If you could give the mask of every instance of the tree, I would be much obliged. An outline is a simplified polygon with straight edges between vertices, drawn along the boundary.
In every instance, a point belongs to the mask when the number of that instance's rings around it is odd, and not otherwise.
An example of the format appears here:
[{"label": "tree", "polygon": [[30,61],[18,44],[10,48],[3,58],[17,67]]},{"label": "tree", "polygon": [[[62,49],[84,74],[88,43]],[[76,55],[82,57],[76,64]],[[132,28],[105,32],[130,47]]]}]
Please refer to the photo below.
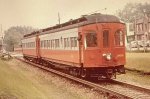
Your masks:
[{"label": "tree", "polygon": [[6,48],[7,51],[13,51],[14,50],[14,46],[18,46],[21,42],[21,38],[22,39],[24,34],[32,33],[30,32],[37,30],[32,28],[33,27],[29,27],[23,26],[24,27],[18,26],[15,27],[12,27],[8,29],[8,30],[3,33],[5,33],[4,40],[4,41]]},{"label": "tree", "polygon": [[144,13],[145,14],[149,15],[150,13],[150,4],[146,3],[145,4],[139,3],[130,3],[126,4],[124,8],[122,9],[124,10],[118,10],[117,12],[117,16],[119,16],[122,21],[127,22],[132,22],[136,19],[134,18],[139,18],[143,17]]}]

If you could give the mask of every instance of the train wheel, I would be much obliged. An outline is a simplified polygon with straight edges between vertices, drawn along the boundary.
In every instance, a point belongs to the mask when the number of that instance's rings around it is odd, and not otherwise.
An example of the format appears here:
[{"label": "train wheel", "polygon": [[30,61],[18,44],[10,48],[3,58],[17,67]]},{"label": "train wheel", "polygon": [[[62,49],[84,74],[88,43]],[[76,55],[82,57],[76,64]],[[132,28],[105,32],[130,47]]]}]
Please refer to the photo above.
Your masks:
[{"label": "train wheel", "polygon": [[75,68],[70,68],[69,70],[69,74],[77,77],[80,75],[79,69]]},{"label": "train wheel", "polygon": [[114,74],[112,73],[107,73],[106,76],[107,79],[111,79],[112,78]]},{"label": "train wheel", "polygon": [[73,69],[71,68],[69,68],[69,74],[72,75],[73,75]]},{"label": "train wheel", "polygon": [[87,76],[87,70],[86,69],[82,69],[81,72],[81,76],[82,78],[86,78]]}]

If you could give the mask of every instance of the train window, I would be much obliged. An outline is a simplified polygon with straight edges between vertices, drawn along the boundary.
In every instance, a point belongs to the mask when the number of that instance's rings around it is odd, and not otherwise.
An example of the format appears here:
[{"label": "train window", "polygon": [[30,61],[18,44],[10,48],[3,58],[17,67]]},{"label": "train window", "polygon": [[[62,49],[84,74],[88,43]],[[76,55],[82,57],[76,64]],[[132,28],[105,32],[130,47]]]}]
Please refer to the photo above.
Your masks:
[{"label": "train window", "polygon": [[51,40],[51,44],[53,45],[51,45],[53,49],[54,47],[54,40]]},{"label": "train window", "polygon": [[63,38],[61,36],[60,40],[62,46],[63,44]]},{"label": "train window", "polygon": [[87,47],[96,47],[97,45],[97,34],[95,33],[87,33],[86,36],[86,41]]},{"label": "train window", "polygon": [[40,46],[42,49],[42,41],[40,41]]},{"label": "train window", "polygon": [[55,48],[55,40],[51,41],[53,42],[53,48]]},{"label": "train window", "polygon": [[52,47],[55,48],[54,40],[52,40]]},{"label": "train window", "polygon": [[28,43],[30,44],[30,49],[32,46],[32,42]]},{"label": "train window", "polygon": [[43,41],[41,41],[41,48],[43,48]]},{"label": "train window", "polygon": [[44,48],[48,47],[47,46],[47,42],[48,41],[44,40],[44,46],[45,44]]},{"label": "train window", "polygon": [[78,41],[76,36],[74,39],[74,47],[77,47],[77,43]]},{"label": "train window", "polygon": [[27,48],[29,48],[29,43],[27,43]]},{"label": "train window", "polygon": [[109,47],[109,31],[108,30],[104,30],[103,33],[103,47],[105,48]]},{"label": "train window", "polygon": [[64,38],[64,49],[66,46],[66,38]]},{"label": "train window", "polygon": [[46,48],[46,41],[44,39],[44,48]]},{"label": "train window", "polygon": [[123,46],[123,32],[121,30],[117,30],[119,31],[116,31],[115,36],[115,45],[118,46]]},{"label": "train window", "polygon": [[55,39],[55,47],[58,48],[59,46],[59,39]]},{"label": "train window", "polygon": [[33,42],[33,48],[35,48],[35,42]]},{"label": "train window", "polygon": [[42,48],[44,48],[44,39],[42,42]]},{"label": "train window", "polygon": [[50,45],[49,46],[51,50],[51,39],[49,42]]},{"label": "train window", "polygon": [[43,49],[44,47],[44,40],[42,41],[43,43]]},{"label": "train window", "polygon": [[60,46],[59,43],[59,39],[57,39],[58,47]]},{"label": "train window", "polygon": [[46,45],[47,50],[49,48],[49,44],[47,39],[46,41],[47,42]]},{"label": "train window", "polygon": [[49,47],[49,40],[47,40],[47,50]]},{"label": "train window", "polygon": [[33,41],[33,48],[35,48],[35,43]]},{"label": "train window", "polygon": [[72,37],[70,38],[71,46],[72,47],[77,47],[77,37]]},{"label": "train window", "polygon": [[28,41],[28,49],[30,47],[30,43]]},{"label": "train window", "polygon": [[49,47],[49,40],[47,40],[47,50]]},{"label": "train window", "polygon": [[52,40],[50,40],[50,46],[52,50]]},{"label": "train window", "polygon": [[47,40],[47,50],[49,47],[49,40]]},{"label": "train window", "polygon": [[31,48],[33,48],[33,42],[31,42]]},{"label": "train window", "polygon": [[45,48],[45,40],[43,40],[43,48]]},{"label": "train window", "polygon": [[31,41],[30,46],[32,49],[33,44]]},{"label": "train window", "polygon": [[33,44],[33,42],[31,43],[32,45],[31,47],[33,48],[34,45]]},{"label": "train window", "polygon": [[67,47],[69,47],[69,38],[67,38]]},{"label": "train window", "polygon": [[45,40],[45,48],[47,48],[47,40]]},{"label": "train window", "polygon": [[70,46],[69,42],[70,44],[69,39],[70,38],[64,38],[64,48],[69,47]]}]

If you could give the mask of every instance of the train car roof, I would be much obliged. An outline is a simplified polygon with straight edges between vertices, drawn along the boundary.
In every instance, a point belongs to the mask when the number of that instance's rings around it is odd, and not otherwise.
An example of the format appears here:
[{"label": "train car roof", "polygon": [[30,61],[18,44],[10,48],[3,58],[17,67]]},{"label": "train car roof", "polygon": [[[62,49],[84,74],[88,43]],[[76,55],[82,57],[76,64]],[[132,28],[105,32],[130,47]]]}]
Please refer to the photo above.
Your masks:
[{"label": "train car roof", "polygon": [[43,29],[36,31],[33,32],[29,34],[24,35],[24,37],[28,37],[34,35],[36,35],[40,33],[41,34],[43,34],[48,31],[50,32],[54,32],[63,30],[75,27],[77,27],[89,24],[96,23],[121,23],[119,19],[118,17],[117,19],[117,17],[113,15],[109,15],[105,14],[95,13],[96,14],[88,15],[81,15],[83,16],[77,19],[72,20],[72,19],[67,22],[60,24],[58,24],[54,26]]}]

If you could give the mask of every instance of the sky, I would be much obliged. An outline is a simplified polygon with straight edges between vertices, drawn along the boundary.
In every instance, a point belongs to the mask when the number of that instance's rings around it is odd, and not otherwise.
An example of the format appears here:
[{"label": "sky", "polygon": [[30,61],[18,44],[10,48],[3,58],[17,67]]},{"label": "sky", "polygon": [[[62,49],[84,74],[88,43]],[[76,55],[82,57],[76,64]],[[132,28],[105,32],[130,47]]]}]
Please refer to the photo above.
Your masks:
[{"label": "sky", "polygon": [[[70,20],[71,19],[79,18],[82,15],[88,14],[93,12],[99,10],[98,12],[106,14],[115,14],[118,9],[123,9],[123,7],[129,2],[138,3],[142,2],[141,3],[147,2],[150,3],[150,0],[0,0],[0,23],[2,26],[2,30],[3,32],[8,29],[12,26],[31,26],[34,28],[40,29],[45,28],[58,24],[58,12],[60,15],[60,19],[61,23],[63,23]],[[107,8],[107,10],[103,10],[106,8]]]}]

